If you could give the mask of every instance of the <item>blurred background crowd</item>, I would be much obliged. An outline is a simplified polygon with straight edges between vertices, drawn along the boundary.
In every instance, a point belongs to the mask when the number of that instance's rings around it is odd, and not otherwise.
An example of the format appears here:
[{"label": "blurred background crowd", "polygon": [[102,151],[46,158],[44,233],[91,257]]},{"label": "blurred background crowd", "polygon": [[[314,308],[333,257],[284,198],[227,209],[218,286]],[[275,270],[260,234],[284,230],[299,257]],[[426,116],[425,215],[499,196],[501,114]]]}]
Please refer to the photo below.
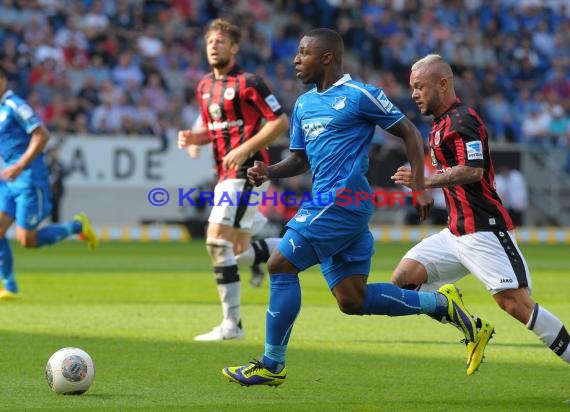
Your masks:
[{"label": "blurred background crowd", "polygon": [[[294,77],[292,62],[300,37],[309,29],[321,26],[335,28],[345,39],[348,56],[345,60],[345,71],[362,81],[383,87],[390,98],[418,127],[426,137],[432,120],[421,116],[411,98],[408,85],[409,69],[414,60],[436,51],[453,64],[459,97],[477,109],[486,121],[493,141],[570,151],[570,4],[565,0],[164,0],[0,0],[0,61],[10,70],[13,89],[28,100],[53,134],[60,136],[116,134],[129,137],[149,136],[162,139],[165,144],[174,141],[178,130],[191,127],[198,114],[195,92],[196,83],[209,71],[204,52],[203,29],[215,17],[228,17],[243,29],[239,62],[245,69],[263,75],[289,114],[304,86]],[[392,138],[379,132],[374,141],[379,147],[390,145]],[[560,169],[570,173],[570,156]]]},{"label": "blurred background crowd", "polygon": [[139,135],[146,134],[170,138],[177,129],[190,127],[197,114],[194,90],[196,83],[208,70],[203,48],[203,29],[211,19],[221,16],[229,17],[244,29],[239,61],[246,69],[263,74],[289,112],[303,87],[292,74],[292,61],[299,39],[306,30],[318,26],[335,27],[342,35],[353,58],[346,59],[346,71],[363,81],[382,86],[401,109],[409,115],[425,134],[430,121],[422,119],[410,98],[407,84],[410,64],[426,54],[436,50],[454,65],[460,97],[479,110],[485,118],[495,140],[567,148],[570,140],[570,6],[565,0],[294,0],[290,1],[236,0],[2,0],[0,4],[0,60],[11,69],[14,88],[27,98],[53,132]]}]

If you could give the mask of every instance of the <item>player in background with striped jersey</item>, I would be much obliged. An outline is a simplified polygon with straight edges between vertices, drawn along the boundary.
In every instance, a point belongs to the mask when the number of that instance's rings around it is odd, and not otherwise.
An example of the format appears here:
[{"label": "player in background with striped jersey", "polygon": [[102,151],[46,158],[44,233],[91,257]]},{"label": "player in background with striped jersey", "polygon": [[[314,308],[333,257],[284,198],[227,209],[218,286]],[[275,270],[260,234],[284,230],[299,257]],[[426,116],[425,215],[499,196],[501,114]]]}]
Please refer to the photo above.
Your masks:
[{"label": "player in background with striped jersey", "polygon": [[[410,84],[413,98],[423,115],[434,115],[429,141],[433,163],[440,172],[425,179],[425,188],[443,188],[449,215],[448,228],[425,239],[411,249],[403,258],[393,273],[392,280],[398,286],[426,290],[437,289],[441,284],[453,283],[472,272],[486,287],[501,308],[530,329],[553,351],[566,362],[570,363],[570,335],[561,321],[531,298],[531,278],[525,259],[517,245],[512,221],[495,190],[494,181],[494,170],[491,158],[486,127],[477,113],[458,99],[454,90],[453,73],[449,64],[438,55],[432,54],[417,61],[411,68]],[[410,170],[402,166],[392,177],[395,183],[408,186],[412,183]],[[488,340],[492,333],[492,325],[479,321],[481,340]]]},{"label": "player in background with striped jersey", "polygon": [[212,71],[201,80],[197,87],[197,97],[201,111],[202,128],[180,131],[178,135],[178,144],[180,148],[211,143],[218,176],[218,181],[214,190],[214,205],[208,221],[206,247],[214,268],[214,274],[222,307],[223,322],[211,331],[195,337],[199,341],[214,341],[243,338],[244,334],[241,322],[241,283],[236,255],[245,254],[254,249],[261,260],[266,260],[270,252],[277,244],[277,240],[269,239],[256,242],[250,245],[251,237],[266,220],[256,207],[248,204],[247,193],[254,188],[246,179],[247,170],[255,161],[270,162],[266,147],[288,129],[289,121],[279,102],[259,76],[244,71],[236,62],[241,34],[238,27],[223,19],[213,20],[205,33],[206,53]]}]

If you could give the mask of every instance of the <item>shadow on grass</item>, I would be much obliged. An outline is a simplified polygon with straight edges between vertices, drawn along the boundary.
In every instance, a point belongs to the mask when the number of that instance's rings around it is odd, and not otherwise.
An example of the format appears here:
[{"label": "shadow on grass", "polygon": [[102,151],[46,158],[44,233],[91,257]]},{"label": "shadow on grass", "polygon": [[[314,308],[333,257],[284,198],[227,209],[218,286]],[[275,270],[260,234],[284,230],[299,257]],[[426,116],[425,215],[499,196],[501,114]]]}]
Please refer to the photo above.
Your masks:
[{"label": "shadow on grass", "polygon": [[[456,346],[459,341],[439,340],[406,340],[390,339],[372,340],[354,339],[355,342],[383,344],[421,345],[447,345]],[[540,343],[531,344],[533,343],[502,343],[491,340],[489,344],[498,347],[502,347],[506,348],[510,347],[515,348],[542,348],[545,346]]]},{"label": "shadow on grass", "polygon": [[[266,411],[474,411],[526,411],[530,410],[569,411],[569,405],[564,403],[570,396],[567,366],[527,362],[514,364],[495,360],[474,376],[466,377],[464,364],[446,355],[447,348],[439,342],[390,342],[405,345],[405,349],[394,352],[377,341],[373,344],[354,342],[330,348],[334,342],[305,345],[301,340],[292,344],[288,359],[289,377],[281,388],[244,388],[226,381],[220,374],[221,367],[239,364],[259,355],[260,342],[233,341],[210,343],[147,341],[131,339],[108,339],[66,336],[63,330],[59,335],[2,332],[2,373],[0,377],[2,396],[1,410],[50,411],[80,410],[85,411],[249,411],[258,409]],[[89,352],[94,359],[96,375],[93,387],[85,395],[76,397],[60,396],[50,391],[44,377],[44,366],[51,353],[64,346],[78,346]],[[370,345],[371,353],[355,353],[351,348]],[[436,347],[428,356],[425,352],[426,343]]]}]

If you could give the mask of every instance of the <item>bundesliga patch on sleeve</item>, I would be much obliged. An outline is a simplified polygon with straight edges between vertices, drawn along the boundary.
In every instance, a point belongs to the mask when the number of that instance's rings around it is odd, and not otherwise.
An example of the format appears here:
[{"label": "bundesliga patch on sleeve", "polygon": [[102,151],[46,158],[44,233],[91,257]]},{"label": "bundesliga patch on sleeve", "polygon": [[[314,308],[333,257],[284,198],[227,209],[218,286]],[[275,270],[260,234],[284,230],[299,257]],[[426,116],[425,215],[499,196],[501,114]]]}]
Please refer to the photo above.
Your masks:
[{"label": "bundesliga patch on sleeve", "polygon": [[384,93],[383,91],[380,91],[380,93],[377,97],[377,99],[378,101],[385,110],[386,112],[390,112],[392,110],[393,106],[393,104],[392,103]]},{"label": "bundesliga patch on sleeve", "polygon": [[34,113],[30,106],[26,104],[21,105],[17,107],[17,112],[19,115],[23,120],[27,120],[32,117]]},{"label": "bundesliga patch on sleeve", "polygon": [[466,143],[467,157],[468,160],[483,160],[483,153],[482,142],[480,141],[471,141]]},{"label": "bundesliga patch on sleeve", "polygon": [[272,94],[268,96],[265,99],[266,102],[273,112],[277,111],[277,110],[281,109],[281,106],[279,102],[276,97]]}]

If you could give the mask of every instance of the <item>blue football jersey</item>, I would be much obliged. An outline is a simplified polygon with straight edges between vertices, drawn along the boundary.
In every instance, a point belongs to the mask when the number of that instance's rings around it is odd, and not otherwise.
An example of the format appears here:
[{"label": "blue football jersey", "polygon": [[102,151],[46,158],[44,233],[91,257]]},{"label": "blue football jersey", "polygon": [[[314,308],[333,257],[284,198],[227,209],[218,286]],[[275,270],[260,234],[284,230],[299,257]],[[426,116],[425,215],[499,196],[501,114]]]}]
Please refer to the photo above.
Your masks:
[{"label": "blue football jersey", "polygon": [[[16,95],[10,90],[4,93],[0,100],[0,153],[5,165],[10,165],[16,163],[28,147],[31,137],[31,133],[38,127],[42,125],[42,122],[32,109],[23,99]],[[14,185],[47,184],[48,180],[48,171],[45,165],[43,154],[39,154],[28,166],[15,181],[9,183]]]},{"label": "blue football jersey", "polygon": [[[292,116],[290,138],[290,151],[302,150],[306,153],[312,172],[313,185],[312,192],[313,199],[328,200],[332,195],[332,202],[338,197],[338,191],[349,189],[353,193],[372,192],[366,176],[369,164],[368,153],[376,125],[386,130],[390,128],[404,117],[401,111],[390,101],[381,88],[374,87],[351,79],[350,75],[346,74],[331,87],[320,93],[314,88],[300,96],[297,100]],[[372,208],[371,200],[356,205],[354,201],[350,205],[342,198],[342,203],[348,206],[357,206],[365,211],[370,212]]]}]

